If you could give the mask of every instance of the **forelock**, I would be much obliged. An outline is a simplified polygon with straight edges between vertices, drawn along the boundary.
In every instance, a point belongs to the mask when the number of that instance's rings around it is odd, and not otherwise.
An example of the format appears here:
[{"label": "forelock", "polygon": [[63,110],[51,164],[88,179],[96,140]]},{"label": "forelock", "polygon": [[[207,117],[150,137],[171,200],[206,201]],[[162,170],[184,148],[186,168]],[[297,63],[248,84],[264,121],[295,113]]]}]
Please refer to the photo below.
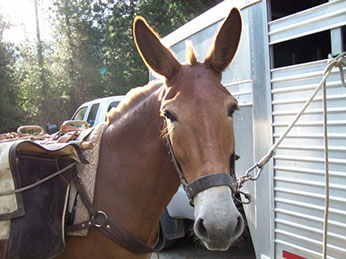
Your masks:
[{"label": "forelock", "polygon": [[191,41],[187,41],[185,42],[186,46],[186,61],[189,65],[193,65],[192,66],[197,64],[197,57]]}]

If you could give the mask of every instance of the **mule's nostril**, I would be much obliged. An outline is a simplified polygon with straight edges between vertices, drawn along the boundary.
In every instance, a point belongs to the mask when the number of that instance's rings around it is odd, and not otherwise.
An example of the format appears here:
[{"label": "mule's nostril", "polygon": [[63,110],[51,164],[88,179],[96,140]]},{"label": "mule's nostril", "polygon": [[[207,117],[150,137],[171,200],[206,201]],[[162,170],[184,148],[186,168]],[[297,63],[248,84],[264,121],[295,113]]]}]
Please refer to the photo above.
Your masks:
[{"label": "mule's nostril", "polygon": [[207,229],[205,227],[203,223],[203,219],[202,218],[198,218],[196,222],[195,223],[195,231],[197,235],[198,236],[203,239],[203,238],[207,239],[208,237]]},{"label": "mule's nostril", "polygon": [[237,218],[237,222],[236,226],[234,230],[233,236],[239,237],[238,236],[243,232],[244,226],[244,221],[241,215],[240,214]]}]

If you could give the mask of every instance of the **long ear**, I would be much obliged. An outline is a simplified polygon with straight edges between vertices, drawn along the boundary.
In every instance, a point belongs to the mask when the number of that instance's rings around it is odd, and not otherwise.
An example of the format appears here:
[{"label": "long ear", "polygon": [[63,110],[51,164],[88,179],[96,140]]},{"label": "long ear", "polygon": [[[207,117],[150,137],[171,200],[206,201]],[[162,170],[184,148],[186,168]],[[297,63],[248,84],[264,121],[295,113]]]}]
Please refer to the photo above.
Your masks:
[{"label": "long ear", "polygon": [[216,36],[213,44],[204,62],[205,63],[210,65],[215,71],[219,73],[223,72],[226,67],[230,64],[237,50],[240,39],[241,32],[242,28],[242,24],[240,12],[237,8],[233,8],[221,26]]},{"label": "long ear", "polygon": [[142,58],[146,65],[157,73],[164,76],[168,79],[172,77],[176,73],[177,73],[181,66],[179,62],[177,61],[169,50],[161,44],[158,36],[154,32],[151,28],[142,17],[136,17],[133,28],[135,42],[138,50]]}]

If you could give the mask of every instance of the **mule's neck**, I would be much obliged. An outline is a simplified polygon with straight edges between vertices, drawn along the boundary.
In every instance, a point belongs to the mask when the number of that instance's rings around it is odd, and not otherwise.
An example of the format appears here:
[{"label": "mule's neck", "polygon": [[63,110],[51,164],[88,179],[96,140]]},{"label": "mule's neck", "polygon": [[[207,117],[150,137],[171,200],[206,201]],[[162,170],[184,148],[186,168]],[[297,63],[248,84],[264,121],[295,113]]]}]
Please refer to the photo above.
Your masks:
[{"label": "mule's neck", "polygon": [[163,119],[160,115],[160,105],[159,96],[162,88],[151,94],[139,104],[108,126],[103,135],[100,150],[99,164],[95,195],[95,202],[97,209],[105,211],[110,219],[117,221],[138,238],[152,246],[156,243],[159,218],[179,186],[179,179],[168,154],[164,140],[161,135],[162,127],[164,126]]}]

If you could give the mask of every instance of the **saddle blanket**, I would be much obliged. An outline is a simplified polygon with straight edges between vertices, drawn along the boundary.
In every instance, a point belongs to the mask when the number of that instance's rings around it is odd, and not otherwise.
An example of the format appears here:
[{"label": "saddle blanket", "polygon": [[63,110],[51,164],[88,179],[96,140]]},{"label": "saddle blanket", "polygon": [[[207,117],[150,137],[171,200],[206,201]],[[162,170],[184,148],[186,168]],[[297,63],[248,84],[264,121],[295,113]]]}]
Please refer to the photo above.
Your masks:
[{"label": "saddle blanket", "polygon": [[[0,258],[22,258],[21,254],[13,254],[11,251],[27,250],[25,256],[31,253],[28,249],[13,249],[13,244],[17,245],[18,241],[25,238],[24,230],[27,226],[28,214],[36,215],[35,217],[43,221],[48,217],[48,213],[42,213],[45,206],[37,202],[37,197],[44,199],[44,195],[37,192],[49,193],[55,186],[59,186],[60,190],[55,190],[59,195],[55,195],[60,201],[55,202],[59,205],[59,210],[63,211],[63,215],[58,217],[59,230],[52,232],[61,232],[56,235],[59,240],[52,241],[54,237],[51,238],[52,243],[61,244],[55,251],[62,251],[65,242],[64,238],[65,232],[65,214],[66,210],[70,212],[75,211],[74,223],[79,223],[90,218],[89,212],[78,197],[75,203],[76,191],[71,179],[73,174],[78,174],[84,186],[89,200],[93,202],[95,185],[99,151],[102,134],[108,124],[104,123],[93,128],[81,131],[76,134],[77,138],[73,138],[73,141],[66,143],[58,143],[41,139],[37,141],[30,139],[1,140],[0,145],[0,251]],[[72,163],[74,161],[78,162],[76,166],[70,169],[60,177],[55,177],[44,183],[24,192],[14,193],[12,192],[33,182],[33,180],[27,177],[35,177],[34,182]],[[83,141],[87,141],[89,145],[88,149],[82,152],[80,146]],[[70,235],[87,235],[87,230],[83,230],[70,233]],[[38,258],[36,253],[32,253],[32,257],[24,257],[27,258]],[[47,253],[50,253],[49,249],[53,250],[47,246]],[[47,229],[47,224],[40,230]],[[45,198],[45,202],[49,202],[49,198]],[[34,224],[42,225],[40,221]],[[49,223],[49,229],[54,227]],[[46,216],[43,218],[40,217],[41,214]],[[8,248],[8,252],[6,257],[6,248]],[[31,242],[30,238],[25,241]],[[35,204],[31,204],[31,199]],[[55,210],[53,207],[51,214]],[[44,243],[41,238],[40,243]]]},{"label": "saddle blanket", "polygon": [[[77,165],[78,173],[83,185],[87,195],[90,201],[93,202],[94,196],[96,177],[101,139],[104,130],[108,124],[104,123],[95,127],[93,131],[88,138],[88,142],[94,143],[92,149],[87,150],[83,153],[89,163],[87,164],[81,164],[81,163]],[[90,214],[87,209],[84,205],[79,196],[77,196],[77,199],[75,211],[75,216],[73,224],[77,224],[90,219]],[[73,210],[74,202],[75,199],[72,197],[76,195],[76,189],[72,183],[71,190],[69,208],[70,214]],[[66,234],[73,236],[86,236],[88,233],[88,229],[72,232]]]}]

